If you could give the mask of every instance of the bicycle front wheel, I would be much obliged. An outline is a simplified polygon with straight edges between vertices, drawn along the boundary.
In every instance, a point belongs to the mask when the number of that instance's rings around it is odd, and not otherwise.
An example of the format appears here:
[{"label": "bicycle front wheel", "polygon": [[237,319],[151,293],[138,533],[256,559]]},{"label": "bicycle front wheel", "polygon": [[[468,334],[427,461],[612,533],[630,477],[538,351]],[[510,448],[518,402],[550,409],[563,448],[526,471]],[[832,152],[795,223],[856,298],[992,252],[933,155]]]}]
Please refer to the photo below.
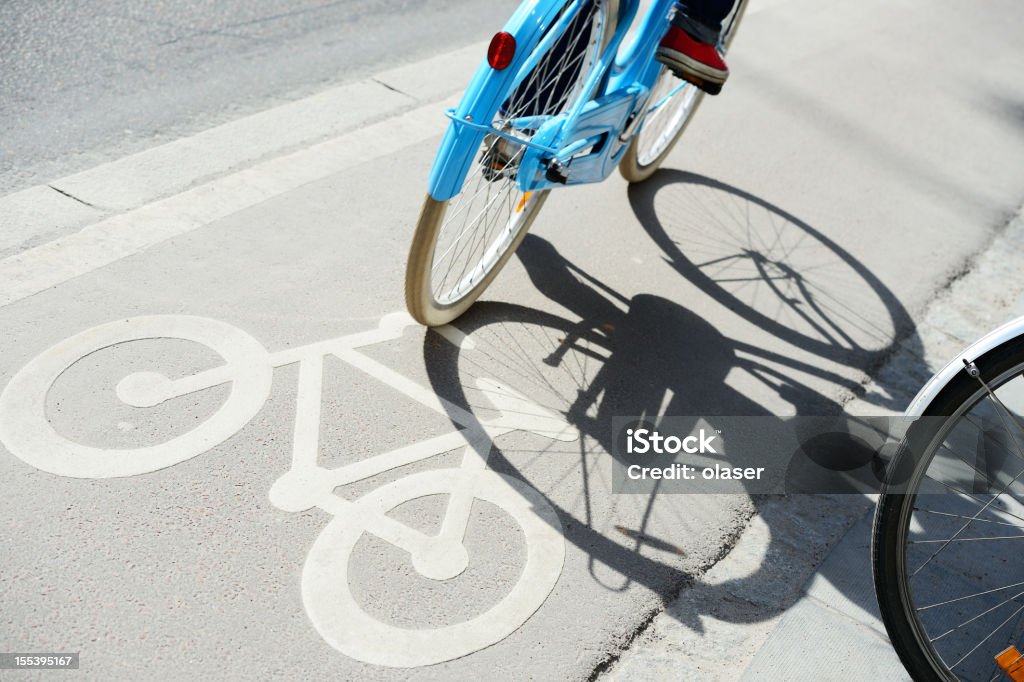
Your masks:
[{"label": "bicycle front wheel", "polygon": [[915,680],[990,680],[1004,677],[994,658],[1010,645],[1020,648],[1024,638],[1024,585],[1019,556],[1024,527],[1024,337],[1016,337],[973,361],[979,373],[960,372],[935,398],[918,421],[912,425],[890,467],[890,480],[878,502],[872,538],[875,587],[883,620],[894,648]]},{"label": "bicycle front wheel", "polygon": [[[469,152],[473,157],[459,192],[449,200],[439,201],[427,196],[411,245],[406,272],[406,302],[410,313],[418,322],[430,326],[444,325],[462,314],[488,286],[522,240],[546,199],[547,191],[522,192],[517,183],[517,171],[527,147],[517,141],[530,142],[541,123],[571,108],[583,94],[583,85],[597,57],[608,25],[606,3],[589,1],[580,3],[568,3],[555,23],[565,27],[563,35],[553,42],[540,39],[534,44],[518,48],[532,53],[523,63],[528,72],[508,80],[497,71],[480,84],[481,91],[493,87],[493,82],[507,82],[507,90],[495,100],[501,103],[485,122],[511,137],[486,134],[478,147]],[[576,13],[571,19],[562,15],[570,10]],[[476,94],[468,91],[465,98],[476,98]],[[547,41],[551,45],[535,54]]]}]

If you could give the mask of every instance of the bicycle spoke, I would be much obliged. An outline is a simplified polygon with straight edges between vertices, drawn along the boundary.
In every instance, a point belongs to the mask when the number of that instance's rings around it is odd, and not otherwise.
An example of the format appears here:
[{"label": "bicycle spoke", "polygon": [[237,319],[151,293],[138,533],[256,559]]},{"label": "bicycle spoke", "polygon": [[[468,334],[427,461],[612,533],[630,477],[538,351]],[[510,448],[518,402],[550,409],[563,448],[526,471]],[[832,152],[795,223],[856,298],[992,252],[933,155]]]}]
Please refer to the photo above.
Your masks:
[{"label": "bicycle spoke", "polygon": [[1007,604],[1012,603],[1016,603],[1015,600],[1024,595],[1024,590],[1011,597],[1006,599],[965,621],[957,625],[938,636],[929,640],[933,643],[942,640],[950,634],[954,632]]},{"label": "bicycle spoke", "polygon": [[1009,536],[998,536],[975,538],[958,538],[947,540],[914,540],[908,541],[908,544],[923,544],[963,542],[991,541],[996,540],[1024,539],[1024,534],[1019,535]]},{"label": "bicycle spoke", "polygon": [[[996,481],[991,478],[988,474],[982,471],[975,465],[971,463],[957,452],[950,448],[944,443],[940,447],[940,449],[950,453],[954,456],[961,462],[972,469],[975,473],[983,478],[989,484],[995,485]],[[1014,501],[1024,505],[1024,500],[1018,498],[1011,494],[1007,494],[1007,497]],[[969,521],[985,521],[981,519],[974,519],[964,516],[963,518]],[[1023,521],[1023,517],[1015,517]],[[979,500],[978,502],[979,506],[982,504]]]},{"label": "bicycle spoke", "polygon": [[949,668],[954,668],[958,666],[993,636],[997,632],[1018,614],[1024,611],[1024,605],[1022,605],[1017,609],[1005,620],[1001,623],[973,648]]},{"label": "bicycle spoke", "polygon": [[[463,183],[462,191],[452,198],[446,214],[442,217],[429,276],[429,289],[434,299],[443,304],[460,300],[485,279],[515,240],[540,197],[529,197],[520,191],[516,175],[527,148],[499,135],[488,135],[477,152],[478,158]],[[494,127],[529,142],[543,124],[578,100],[584,79],[596,58],[597,50],[599,6],[593,2],[568,22],[558,50],[551,49],[537,61],[531,73],[524,77],[509,95],[492,123]]]},{"label": "bicycle spoke", "polygon": [[656,105],[647,111],[633,142],[638,163],[641,167],[653,164],[667,149],[675,139],[692,113],[699,94],[697,89],[689,84],[680,84],[670,71],[664,69],[655,84],[648,100]]},{"label": "bicycle spoke", "polygon": [[[943,481],[936,479],[929,479],[962,497],[972,501],[979,506],[984,506],[983,502],[965,491],[955,487]],[[1020,520],[1024,523],[1024,517],[1018,516],[1004,510],[999,510],[999,512]],[[961,517],[969,520],[976,521],[982,520],[972,517]]]},{"label": "bicycle spoke", "polygon": [[[947,546],[961,534],[970,524],[974,520],[992,504],[997,498],[1008,490],[1010,486],[1024,474],[1024,468],[1018,474],[1011,479],[995,497],[981,509],[969,520],[961,527],[953,537],[945,541],[911,576],[912,577],[918,573],[933,560],[937,556],[945,550]],[[978,376],[977,378],[985,390],[988,398],[994,402],[1000,407],[1009,415],[1009,411],[995,395],[991,388]],[[1024,451],[1021,451],[1021,445],[1017,439],[1013,438],[1014,443],[1017,448],[1020,455],[1024,459]],[[1000,417],[1003,421],[1004,429],[1006,429],[1006,423],[1001,414]]]},{"label": "bicycle spoke", "polygon": [[[935,515],[956,518],[970,519],[966,516],[924,509],[916,507],[915,506],[914,511],[918,511]],[[1010,526],[1013,527],[1021,527],[1016,524],[1006,522],[1002,522],[989,519],[979,519],[975,519],[976,522],[987,523]]]},{"label": "bicycle spoke", "polygon": [[916,609],[919,612],[977,597],[995,593],[1004,590],[1024,585],[1024,581],[1005,586],[971,594],[922,607]]}]

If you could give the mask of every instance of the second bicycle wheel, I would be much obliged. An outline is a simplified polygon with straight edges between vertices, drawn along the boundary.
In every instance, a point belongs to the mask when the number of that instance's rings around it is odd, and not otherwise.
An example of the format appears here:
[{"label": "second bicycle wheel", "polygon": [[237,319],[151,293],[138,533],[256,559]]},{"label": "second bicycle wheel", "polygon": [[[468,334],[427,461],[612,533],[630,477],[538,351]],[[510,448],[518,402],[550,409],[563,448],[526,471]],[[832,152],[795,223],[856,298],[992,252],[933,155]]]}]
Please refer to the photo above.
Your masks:
[{"label": "second bicycle wheel", "polygon": [[872,537],[874,581],[882,617],[893,645],[910,674],[917,680],[1006,680],[994,658],[1010,646],[1024,645],[1024,587],[1019,552],[1024,532],[1024,337],[1018,337],[973,360],[979,376],[960,371],[942,390],[911,427],[890,467],[890,479],[878,503]]},{"label": "second bicycle wheel", "polygon": [[[704,93],[695,86],[688,83],[680,85],[680,80],[666,67],[662,67],[648,100],[652,107],[619,164],[620,174],[630,183],[642,182],[654,174],[678,142],[703,100]],[[739,2],[734,12],[725,21],[719,48],[723,55],[729,49],[745,10],[747,2]]]},{"label": "second bicycle wheel", "polygon": [[672,92],[680,85],[677,77],[666,66],[662,68],[653,88],[650,100],[655,107],[648,113],[640,130],[634,137],[619,166],[620,173],[630,183],[643,182],[656,171],[681,137],[703,99],[704,93],[692,84],[686,83],[676,92]]},{"label": "second bicycle wheel", "polygon": [[[497,100],[501,102],[488,121],[478,121],[510,135],[513,139],[493,134],[484,135],[458,193],[443,202],[427,196],[410,248],[406,274],[405,298],[410,313],[420,323],[431,326],[446,324],[464,312],[483,292],[520,243],[545,200],[548,191],[522,192],[517,183],[517,170],[527,148],[514,140],[531,141],[540,123],[569,109],[582,93],[582,87],[600,49],[607,28],[605,3],[589,1],[580,3],[567,3],[564,10],[577,13],[565,26],[564,32],[545,53],[527,58],[523,65],[536,64],[524,75],[506,80],[509,90]],[[521,45],[518,49],[535,51],[539,45]],[[503,79],[498,71],[491,77]],[[488,89],[486,80],[480,88]]]}]

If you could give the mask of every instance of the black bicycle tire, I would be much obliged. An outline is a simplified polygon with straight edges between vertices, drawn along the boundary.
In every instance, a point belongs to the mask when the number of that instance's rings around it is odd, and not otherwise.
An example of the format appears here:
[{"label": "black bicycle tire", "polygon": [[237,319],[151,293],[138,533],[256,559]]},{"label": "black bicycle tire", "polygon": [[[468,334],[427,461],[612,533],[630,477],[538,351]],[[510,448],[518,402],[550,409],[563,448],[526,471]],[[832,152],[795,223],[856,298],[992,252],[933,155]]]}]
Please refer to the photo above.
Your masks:
[{"label": "black bicycle tire", "polygon": [[[875,590],[882,619],[892,644],[903,665],[915,681],[959,680],[950,670],[936,670],[928,652],[923,648],[917,635],[915,619],[908,610],[909,595],[904,594],[903,581],[900,577],[904,549],[900,537],[907,509],[912,510],[917,496],[909,489],[902,493],[887,492],[884,487],[876,506],[872,532],[872,568]],[[931,450],[919,459],[911,472],[907,471],[907,459],[929,448],[948,420],[926,419],[912,424],[889,467],[891,481],[903,481],[906,473],[917,474],[921,466],[927,469],[931,461]],[[957,373],[939,392],[925,409],[922,417],[948,417],[955,414],[978,393],[978,380],[964,372]],[[1005,341],[978,358],[972,359],[981,372],[981,378],[987,382],[1024,363],[1024,334]]]}]

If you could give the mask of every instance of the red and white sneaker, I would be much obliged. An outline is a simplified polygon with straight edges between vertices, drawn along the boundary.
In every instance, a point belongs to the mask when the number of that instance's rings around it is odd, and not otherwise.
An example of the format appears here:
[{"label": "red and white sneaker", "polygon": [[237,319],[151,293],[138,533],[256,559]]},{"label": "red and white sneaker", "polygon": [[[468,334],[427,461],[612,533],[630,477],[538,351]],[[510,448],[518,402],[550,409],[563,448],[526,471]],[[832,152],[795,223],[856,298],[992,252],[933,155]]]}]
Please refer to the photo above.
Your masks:
[{"label": "red and white sneaker", "polygon": [[709,94],[715,95],[719,93],[729,74],[728,67],[714,45],[697,41],[681,28],[672,25],[663,38],[656,52],[656,59],[667,66],[679,77],[692,83]]}]

